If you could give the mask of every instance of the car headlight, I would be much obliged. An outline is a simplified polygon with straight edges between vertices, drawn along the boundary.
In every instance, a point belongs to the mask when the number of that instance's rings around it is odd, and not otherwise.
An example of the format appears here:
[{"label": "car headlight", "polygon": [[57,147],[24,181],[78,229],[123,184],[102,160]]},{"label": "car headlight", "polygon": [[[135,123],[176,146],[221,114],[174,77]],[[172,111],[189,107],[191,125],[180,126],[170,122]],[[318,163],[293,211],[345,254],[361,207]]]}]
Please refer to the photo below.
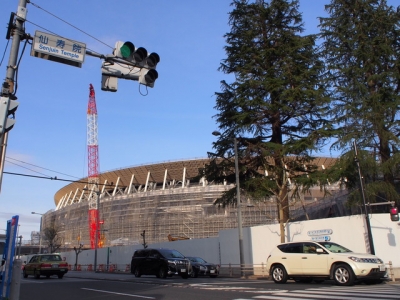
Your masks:
[{"label": "car headlight", "polygon": [[381,259],[377,258],[363,258],[351,256],[348,258],[356,262],[367,263],[383,263],[383,261]]},{"label": "car headlight", "polygon": [[202,265],[199,266],[200,270],[206,271],[207,269],[207,267]]},{"label": "car headlight", "polygon": [[168,263],[171,264],[176,264],[176,261],[174,260],[168,260]]}]

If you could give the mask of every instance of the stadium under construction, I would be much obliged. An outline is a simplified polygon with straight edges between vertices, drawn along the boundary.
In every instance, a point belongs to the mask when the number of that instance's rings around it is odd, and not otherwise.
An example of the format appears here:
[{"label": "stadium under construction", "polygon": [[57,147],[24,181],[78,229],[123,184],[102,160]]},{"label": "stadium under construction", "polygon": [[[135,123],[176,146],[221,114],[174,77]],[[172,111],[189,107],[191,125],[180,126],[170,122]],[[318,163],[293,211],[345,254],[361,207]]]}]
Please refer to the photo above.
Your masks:
[{"label": "stadium under construction", "polygon": [[[99,174],[99,191],[88,190],[88,178],[83,178],[60,189],[54,196],[56,208],[49,211],[42,216],[41,230],[50,227],[57,228],[62,248],[72,248],[81,244],[90,246],[90,235],[88,223],[88,201],[94,192],[97,197],[100,223],[99,234],[99,247],[134,244],[152,243],[163,242],[169,240],[202,238],[218,236],[220,230],[237,227],[237,207],[219,207],[213,203],[225,191],[234,187],[233,183],[215,184],[202,179],[195,181],[201,169],[210,161],[206,159],[191,159],[136,166],[110,171]],[[332,186],[332,196],[327,199],[317,187],[290,204],[291,215],[301,220],[313,209],[326,218],[329,214],[343,215],[343,212],[332,212],[342,207],[335,204],[341,197],[338,187]],[[273,199],[264,199],[256,201],[243,197],[241,203],[243,227],[277,223],[277,207]],[[318,168],[327,168],[334,162],[334,158],[321,157],[317,159]]]}]

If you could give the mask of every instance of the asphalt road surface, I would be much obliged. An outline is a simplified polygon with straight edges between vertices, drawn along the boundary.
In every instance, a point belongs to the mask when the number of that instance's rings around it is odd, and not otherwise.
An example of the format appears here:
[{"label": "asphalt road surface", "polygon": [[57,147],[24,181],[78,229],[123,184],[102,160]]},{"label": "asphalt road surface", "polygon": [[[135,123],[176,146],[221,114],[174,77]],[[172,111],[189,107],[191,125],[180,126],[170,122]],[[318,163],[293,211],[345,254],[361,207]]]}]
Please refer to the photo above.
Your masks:
[{"label": "asphalt road surface", "polygon": [[169,300],[185,299],[192,300],[219,300],[230,299],[234,300],[257,299],[291,299],[295,300],[316,299],[372,300],[377,299],[381,300],[400,299],[400,283],[387,283],[375,285],[358,284],[350,287],[343,287],[335,286],[333,281],[327,281],[319,284],[315,283],[306,284],[290,281],[286,284],[278,285],[269,280],[263,279],[259,280],[253,279],[229,278],[225,277],[213,278],[208,277],[183,279],[179,277],[175,277],[164,279],[159,279],[153,276],[144,276],[137,278],[130,274],[87,274],[70,272],[62,280],[54,276],[48,279],[44,277],[36,279],[30,276],[26,279],[22,279],[20,291],[20,300],[69,300],[73,299],[86,300],[105,300],[146,299]]}]

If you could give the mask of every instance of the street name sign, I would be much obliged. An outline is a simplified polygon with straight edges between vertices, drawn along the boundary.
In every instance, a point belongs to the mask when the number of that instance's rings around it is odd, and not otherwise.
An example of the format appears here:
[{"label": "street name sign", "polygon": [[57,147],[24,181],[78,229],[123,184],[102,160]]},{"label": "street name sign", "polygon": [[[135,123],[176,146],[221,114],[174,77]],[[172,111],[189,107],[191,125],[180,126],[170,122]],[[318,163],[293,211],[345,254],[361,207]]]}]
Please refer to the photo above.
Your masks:
[{"label": "street name sign", "polygon": [[66,64],[77,67],[81,67],[85,57],[86,48],[86,44],[62,37],[39,31],[35,31],[35,37],[34,35],[31,51],[31,56],[37,57],[48,60]]}]

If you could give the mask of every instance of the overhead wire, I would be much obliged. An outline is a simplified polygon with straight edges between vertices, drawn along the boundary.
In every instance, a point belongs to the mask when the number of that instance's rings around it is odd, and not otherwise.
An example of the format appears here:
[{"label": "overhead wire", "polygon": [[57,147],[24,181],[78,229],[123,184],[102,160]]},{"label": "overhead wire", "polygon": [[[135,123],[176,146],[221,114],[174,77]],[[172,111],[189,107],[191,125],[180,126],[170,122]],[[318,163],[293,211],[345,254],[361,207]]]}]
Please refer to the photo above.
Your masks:
[{"label": "overhead wire", "polygon": [[[44,168],[11,158],[7,157],[7,161],[10,163],[42,175],[44,175],[47,177],[29,175],[16,173],[6,172],[2,173],[23,176],[41,178],[47,179],[68,181],[68,180],[57,179],[57,177],[52,177],[45,174],[28,168],[13,162],[9,161],[9,158],[32,166],[50,171],[75,178],[79,178],[78,177],[70,175]],[[79,31],[92,38],[102,44],[112,49],[114,48],[79,28],[59,17],[45,9],[36,4],[32,2],[29,2],[30,4],[56,18]],[[25,21],[33,25],[57,36],[61,36],[29,20],[25,19]],[[17,71],[20,62],[25,51],[26,45],[30,40],[26,39],[23,49],[17,64]],[[0,65],[1,66],[5,56],[7,48],[8,48],[9,40],[8,40],[1,60]],[[14,95],[16,94],[17,88],[17,82],[18,74],[16,70],[15,87]],[[88,48],[91,52],[98,53],[97,52]],[[77,182],[75,181],[69,180],[72,182]],[[67,39],[69,38],[64,38]]]},{"label": "overhead wire", "polygon": [[[92,184],[88,181],[80,181],[58,178],[57,176],[53,177],[47,176],[41,176],[24,174],[20,173],[10,172],[2,172],[5,174],[21,176],[26,177],[30,177],[35,178],[52,180],[68,182],[77,183],[88,184]],[[98,183],[99,186],[114,187],[116,186],[112,183],[110,184],[106,184]],[[120,187],[123,188],[123,186]]]},{"label": "overhead wire", "polygon": [[[60,172],[45,168],[29,163],[13,158],[7,157],[6,160],[7,161],[10,163],[17,165],[19,165],[10,161],[9,160],[9,159],[20,162],[21,163],[28,165],[45,170],[55,173],[79,179],[79,177],[74,176],[70,175]],[[41,174],[43,173],[38,172],[37,173]],[[29,168],[24,167],[24,168],[29,169]],[[45,175],[47,175],[46,174],[42,174]],[[36,172],[35,170],[34,172]]]},{"label": "overhead wire", "polygon": [[36,173],[47,176],[46,174],[39,172],[29,168],[23,166],[14,162],[12,162],[7,159],[6,160],[7,162],[15,165],[28,170],[33,172]]},{"label": "overhead wire", "polygon": [[38,5],[32,2],[29,3],[31,4],[39,9],[40,9],[47,13],[63,22],[72,27],[83,33],[101,43],[106,46],[111,48],[112,50],[113,48],[113,47],[107,44],[93,36],[77,27],[66,21],[48,11],[44,9]]},{"label": "overhead wire", "polygon": [[9,39],[6,44],[2,58],[0,62],[0,66],[1,66],[5,57],[6,52],[9,44]]}]

